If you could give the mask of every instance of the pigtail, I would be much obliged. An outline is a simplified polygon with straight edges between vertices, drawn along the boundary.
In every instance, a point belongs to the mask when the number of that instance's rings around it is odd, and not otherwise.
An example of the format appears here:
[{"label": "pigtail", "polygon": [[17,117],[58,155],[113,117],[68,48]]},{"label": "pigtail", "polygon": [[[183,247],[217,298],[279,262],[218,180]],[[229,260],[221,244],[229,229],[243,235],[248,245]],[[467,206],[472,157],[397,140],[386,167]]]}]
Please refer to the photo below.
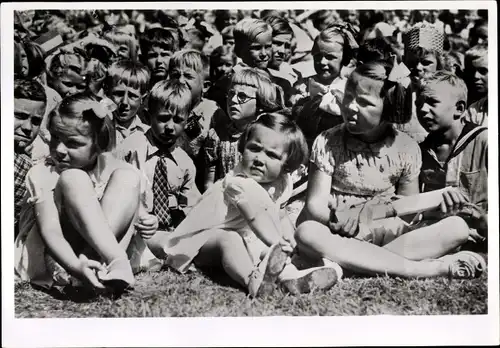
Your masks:
[{"label": "pigtail", "polygon": [[[413,103],[412,98],[412,84],[410,78],[410,70],[402,63],[398,63],[396,59],[395,59],[391,69],[387,74],[387,77],[384,83],[384,88],[386,91],[386,95],[384,103],[384,113],[387,122],[399,124],[403,124],[407,123],[411,120]],[[387,69],[389,66],[385,65]]]}]

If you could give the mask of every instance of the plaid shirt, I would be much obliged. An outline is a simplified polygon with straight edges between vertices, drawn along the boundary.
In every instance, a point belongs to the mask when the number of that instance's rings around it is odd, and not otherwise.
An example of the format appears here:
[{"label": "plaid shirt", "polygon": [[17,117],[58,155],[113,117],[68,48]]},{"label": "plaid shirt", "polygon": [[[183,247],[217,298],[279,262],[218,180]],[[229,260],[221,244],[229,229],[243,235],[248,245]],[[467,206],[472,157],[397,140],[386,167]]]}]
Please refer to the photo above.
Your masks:
[{"label": "plaid shirt", "polygon": [[17,224],[19,215],[22,207],[23,199],[27,191],[25,183],[25,179],[28,172],[32,168],[32,163],[30,157],[25,154],[21,154],[15,153],[14,166],[14,192],[15,198],[15,224]]}]

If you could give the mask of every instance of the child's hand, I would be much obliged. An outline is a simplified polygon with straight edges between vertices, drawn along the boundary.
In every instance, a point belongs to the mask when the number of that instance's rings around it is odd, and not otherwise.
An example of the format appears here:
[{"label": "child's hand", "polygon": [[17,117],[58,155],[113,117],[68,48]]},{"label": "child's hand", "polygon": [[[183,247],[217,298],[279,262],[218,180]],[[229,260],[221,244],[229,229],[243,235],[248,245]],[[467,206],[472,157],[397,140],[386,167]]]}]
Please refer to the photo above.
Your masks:
[{"label": "child's hand", "polygon": [[464,204],[469,202],[468,198],[464,194],[459,188],[455,187],[447,187],[443,192],[443,200],[440,207],[442,214],[454,214],[463,208]]},{"label": "child's hand", "polygon": [[295,247],[292,247],[291,243],[283,238],[282,238],[279,243],[283,251],[291,254],[293,252],[294,248]]},{"label": "child's hand", "polygon": [[359,227],[360,209],[352,209],[344,210],[340,212],[336,210],[338,206],[337,198],[333,198],[329,203],[329,207],[331,211],[329,225],[330,230],[334,233],[344,237],[351,238],[355,237],[359,231]]},{"label": "child's hand", "polygon": [[146,215],[139,217],[138,222],[134,224],[136,228],[143,239],[149,239],[155,234],[157,229],[158,229],[158,218],[154,215],[150,214],[146,214]]},{"label": "child's hand", "polygon": [[83,253],[79,257],[80,265],[79,263],[78,275],[81,279],[89,283],[96,288],[104,289],[105,287],[97,278],[95,271],[101,271],[106,272],[106,268],[100,263],[94,260],[89,260]]}]

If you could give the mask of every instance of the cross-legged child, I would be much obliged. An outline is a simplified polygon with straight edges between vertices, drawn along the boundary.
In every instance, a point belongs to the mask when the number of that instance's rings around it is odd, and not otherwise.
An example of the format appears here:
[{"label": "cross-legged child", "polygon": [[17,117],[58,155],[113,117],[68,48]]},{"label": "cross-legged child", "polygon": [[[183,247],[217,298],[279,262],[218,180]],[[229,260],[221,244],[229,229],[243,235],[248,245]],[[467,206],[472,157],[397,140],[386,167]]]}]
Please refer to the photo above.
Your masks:
[{"label": "cross-legged child", "polygon": [[467,88],[463,80],[451,73],[439,71],[432,76],[424,80],[418,94],[417,105],[417,114],[420,122],[429,133],[425,140],[420,144],[423,160],[420,178],[423,192],[449,187],[453,187],[448,198],[460,216],[464,217],[472,229],[470,239],[478,244],[486,239],[487,227],[483,223],[487,222],[488,202],[488,194],[487,190],[488,174],[487,164],[488,160],[488,137],[486,128],[463,120],[466,111],[467,99]]},{"label": "cross-legged child", "polygon": [[46,108],[46,95],[43,86],[39,83],[33,80],[28,80],[16,79],[14,82],[14,198],[15,209],[14,222],[15,236],[17,237],[19,225],[19,216],[27,190],[25,182],[26,176],[32,165],[31,153],[26,153],[26,148],[36,139]]},{"label": "cross-legged child", "polygon": [[66,285],[71,281],[67,273],[97,288],[103,288],[107,285],[119,291],[134,284],[132,270],[125,251],[134,232],[134,223],[137,215],[141,185],[139,173],[130,165],[116,159],[108,152],[113,136],[113,125],[110,117],[111,111],[91,93],[78,93],[64,99],[51,114],[48,125],[51,134],[50,157],[45,163],[39,163],[30,170],[26,180],[29,198],[21,214],[20,233],[16,241],[15,258],[15,269],[20,278],[45,286]]},{"label": "cross-legged child", "polygon": [[[370,275],[386,275],[413,278],[444,276],[457,277],[478,277],[486,267],[484,259],[479,255],[471,252],[459,252],[448,256],[469,239],[469,228],[462,218],[455,216],[449,217],[429,225],[409,224],[399,217],[371,221],[368,215],[362,216],[368,204],[380,201],[389,204],[395,195],[409,196],[419,193],[419,179],[421,164],[421,152],[416,142],[405,134],[396,130],[391,123],[408,121],[411,104],[405,104],[403,100],[409,97],[401,80],[391,81],[389,66],[379,63],[371,63],[358,66],[348,79],[342,104],[344,123],[322,133],[315,141],[310,159],[311,164],[306,204],[298,226],[296,236],[299,251],[313,258],[327,258],[354,272]],[[454,204],[447,201],[448,194],[443,193],[443,210],[452,209]],[[353,209],[360,205],[365,209]]]},{"label": "cross-legged child", "polygon": [[141,107],[145,100],[149,88],[150,74],[148,69],[140,63],[129,60],[122,60],[112,64],[108,70],[108,74],[105,87],[107,94],[117,107],[113,120],[115,125],[116,135],[116,144],[120,144],[124,139],[136,132],[146,132],[149,127],[141,121],[138,115]]},{"label": "cross-legged child", "polygon": [[157,244],[156,240],[169,233],[179,225],[186,215],[201,196],[195,184],[196,169],[189,155],[177,145],[177,140],[184,130],[188,116],[193,108],[192,92],[185,84],[178,80],[157,82],[151,91],[148,102],[148,112],[151,124],[149,130],[144,133],[137,132],[126,139],[116,148],[115,155],[134,165],[141,171],[146,183],[145,193],[141,198],[141,209],[147,213],[138,223],[140,229],[149,231],[149,235],[142,234],[149,249],[145,248],[144,242],[137,238],[129,250],[134,270],[146,267],[155,261],[149,250],[156,254]]},{"label": "cross-legged child", "polygon": [[465,57],[465,66],[464,77],[468,87],[469,93],[468,100],[469,104],[465,119],[476,124],[487,127],[488,123],[488,46],[483,44],[484,45],[476,45],[466,52]]},{"label": "cross-legged child", "polygon": [[[285,228],[280,219],[280,210],[290,195],[291,187],[290,172],[295,170],[307,157],[307,146],[298,126],[284,115],[278,114],[263,114],[247,128],[241,137],[238,146],[242,161],[221,180],[212,186],[174,232],[166,237],[162,242],[167,264],[180,272],[184,273],[192,263],[200,267],[221,267],[234,280],[246,289],[252,297],[268,294],[272,289],[272,285],[279,277],[288,289],[302,289],[317,285],[325,289],[331,287],[338,279],[336,270],[331,267],[322,267],[303,272],[297,277],[296,269],[291,264],[284,273],[287,257],[295,245],[293,230]],[[320,285],[318,279],[323,280]]]},{"label": "cross-legged child", "polygon": [[243,68],[231,76],[231,84],[228,92],[226,108],[227,114],[220,114],[220,117],[214,117],[212,126],[206,139],[203,150],[206,157],[205,189],[209,188],[213,183],[222,178],[240,161],[240,154],[237,148],[238,140],[248,124],[255,120],[260,113],[275,111],[281,109],[274,84],[262,70],[254,68]]}]

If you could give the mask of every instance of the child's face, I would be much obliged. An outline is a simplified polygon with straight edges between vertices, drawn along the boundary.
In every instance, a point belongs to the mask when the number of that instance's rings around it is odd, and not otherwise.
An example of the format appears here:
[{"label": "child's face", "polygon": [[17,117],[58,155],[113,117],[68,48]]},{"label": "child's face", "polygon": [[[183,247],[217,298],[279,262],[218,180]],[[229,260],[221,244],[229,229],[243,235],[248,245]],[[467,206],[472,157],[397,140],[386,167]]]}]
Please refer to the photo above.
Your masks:
[{"label": "child's face", "polygon": [[471,77],[472,87],[478,94],[487,94],[488,88],[488,58],[489,57],[485,56],[472,61],[470,65],[467,68],[467,74]]},{"label": "child's face", "polygon": [[165,108],[161,108],[151,114],[151,128],[154,138],[162,145],[168,148],[174,145],[177,139],[184,130],[188,115],[170,111]]},{"label": "child's face", "polygon": [[461,122],[460,119],[465,109],[465,102],[461,101],[452,93],[450,93],[450,86],[445,83],[431,83],[423,88],[423,90],[419,93],[416,101],[417,117],[422,126],[429,132],[434,132],[440,130],[449,129],[454,122]]},{"label": "child's face", "polygon": [[173,53],[166,49],[159,46],[153,45],[148,50],[146,53],[147,59],[147,65],[152,73],[153,77],[158,78],[165,78],[168,73],[169,60]]},{"label": "child's face", "polygon": [[257,88],[251,86],[236,84],[231,87],[228,93],[227,102],[227,113],[231,120],[238,122],[239,121],[252,119],[256,116],[257,108],[257,102],[256,98]]},{"label": "child's face", "polygon": [[381,96],[381,91],[383,86],[383,82],[360,76],[356,73],[353,73],[347,82],[343,101],[342,102],[342,113],[346,127],[351,134],[370,134],[375,128],[381,124],[384,100]]},{"label": "child's face", "polygon": [[339,76],[342,66],[343,47],[341,43],[337,42],[330,42],[326,43],[318,40],[317,50],[313,53],[314,67],[317,74],[318,79],[326,84],[330,83]]},{"label": "child's face", "polygon": [[177,80],[186,85],[192,92],[193,98],[197,99],[201,98],[202,91],[203,87],[203,78],[199,73],[192,69],[185,67],[181,68],[181,67],[174,68],[169,77],[172,79]]},{"label": "child's face", "polygon": [[249,137],[246,143],[243,151],[241,160],[243,172],[249,177],[254,179],[257,183],[269,183],[274,181],[282,174],[287,158],[286,139],[282,134],[261,125],[257,125]]},{"label": "child's face", "polygon": [[115,118],[118,124],[125,124],[132,120],[136,116],[140,106],[142,102],[142,96],[140,88],[135,88],[131,86],[128,86],[122,82],[117,85],[112,87],[110,93],[110,97],[117,106],[117,110]]},{"label": "child's face", "polygon": [[230,54],[225,56],[221,56],[219,63],[214,69],[216,73],[217,78],[221,76],[229,73],[232,69],[234,65],[233,62],[233,58]]},{"label": "child's face", "polygon": [[229,48],[233,49],[235,45],[235,41],[233,36],[224,36],[223,39],[223,45],[228,47]]},{"label": "child's face", "polygon": [[51,82],[50,86],[59,93],[62,98],[79,93],[85,91],[87,87],[87,85],[83,77],[79,75],[75,72],[71,70],[68,70],[62,75],[54,78]]},{"label": "child's face", "polygon": [[281,34],[273,37],[272,40],[272,50],[273,54],[271,62],[269,64],[269,68],[279,69],[280,65],[284,62],[288,61],[291,55],[291,44],[293,37],[291,34]]},{"label": "child's face", "polygon": [[81,120],[72,119],[66,118],[56,115],[51,120],[49,129],[51,136],[49,147],[51,156],[58,171],[60,172],[64,170],[72,168],[79,169],[87,169],[92,168],[98,154],[94,139],[91,135],[90,125],[86,124],[82,124]]},{"label": "child's face", "polygon": [[229,13],[229,17],[227,21],[227,25],[225,26],[234,25],[239,21],[238,17],[238,11],[236,10],[230,10]]},{"label": "child's face", "polygon": [[45,112],[46,105],[44,102],[25,99],[14,99],[14,140],[15,146],[19,149],[23,149],[28,145],[32,143],[36,136],[37,136],[42,119]]},{"label": "child's face", "polygon": [[417,82],[421,80],[425,75],[436,72],[437,70],[437,60],[435,54],[429,53],[420,59],[410,54],[408,60],[408,68],[410,69],[413,82]]},{"label": "child's face", "polygon": [[20,61],[18,66],[19,66],[21,71],[20,72],[21,76],[25,77],[28,75],[29,71],[29,64],[26,53],[22,46],[20,45],[16,45],[16,49],[18,49],[18,58]]},{"label": "child's face", "polygon": [[262,69],[266,69],[272,56],[272,32],[265,32],[258,35],[253,42],[249,42],[244,46],[241,59],[245,63],[251,67],[254,67]]},{"label": "child's face", "polygon": [[117,49],[117,55],[116,60],[126,59],[130,59],[130,49],[128,45],[124,43],[122,44],[120,44]]}]

